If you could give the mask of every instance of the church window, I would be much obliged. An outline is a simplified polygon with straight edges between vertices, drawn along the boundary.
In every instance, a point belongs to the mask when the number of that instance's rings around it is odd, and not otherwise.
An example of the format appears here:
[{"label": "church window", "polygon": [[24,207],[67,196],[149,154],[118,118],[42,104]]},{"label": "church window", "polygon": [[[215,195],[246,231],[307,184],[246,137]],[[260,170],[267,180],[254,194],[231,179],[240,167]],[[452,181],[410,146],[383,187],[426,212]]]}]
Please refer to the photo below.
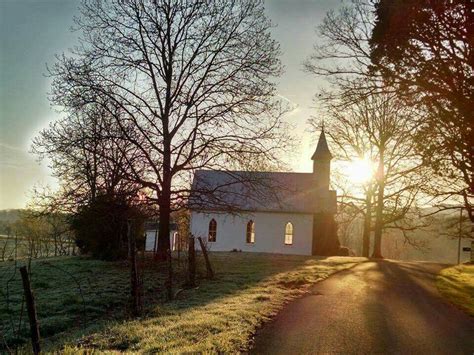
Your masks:
[{"label": "church window", "polygon": [[246,236],[246,242],[249,243],[254,243],[255,241],[255,223],[251,220],[247,223]]},{"label": "church window", "polygon": [[285,227],[285,245],[292,245],[293,243],[293,226],[291,222],[288,222]]},{"label": "church window", "polygon": [[214,242],[216,241],[217,231],[217,221],[216,223],[215,219],[211,219],[211,220],[209,223],[209,230],[208,241],[210,242]]}]

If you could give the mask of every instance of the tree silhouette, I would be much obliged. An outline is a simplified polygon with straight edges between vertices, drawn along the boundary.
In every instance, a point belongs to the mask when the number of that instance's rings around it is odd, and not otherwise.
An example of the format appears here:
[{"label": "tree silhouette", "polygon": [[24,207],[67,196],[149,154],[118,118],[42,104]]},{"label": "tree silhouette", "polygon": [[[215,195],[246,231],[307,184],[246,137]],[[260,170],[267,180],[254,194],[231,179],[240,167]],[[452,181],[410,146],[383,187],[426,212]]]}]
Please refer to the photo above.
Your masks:
[{"label": "tree silhouette", "polygon": [[[417,123],[413,110],[408,109],[392,92],[366,97],[362,94],[355,104],[351,99],[348,103],[334,97],[325,97],[323,114],[329,119],[327,133],[331,137],[335,147],[334,152],[342,160],[349,161],[365,158],[377,166],[372,177],[360,187],[359,195],[355,190],[353,181],[346,182],[352,185],[352,189],[347,190],[344,197],[345,213],[349,212],[362,215],[364,219],[363,236],[363,256],[369,256],[369,233],[374,230],[374,257],[381,257],[382,234],[384,229],[396,228],[406,232],[424,226],[422,221],[410,219],[416,210],[416,201],[427,178],[426,170],[422,160],[416,152],[414,140],[410,137],[416,132]],[[406,241],[412,243],[408,235],[404,233]],[[317,123],[312,121],[313,126]]]},{"label": "tree silhouette", "polygon": [[[319,42],[305,66],[308,71],[324,77],[348,100],[358,97],[353,95],[354,90],[367,96],[383,91],[391,90],[401,97],[406,105],[419,111],[419,129],[416,137],[417,149],[423,156],[424,162],[439,176],[428,185],[425,192],[441,199],[455,200],[460,198],[472,219],[473,181],[473,141],[472,112],[474,112],[473,87],[473,65],[472,52],[474,15],[472,2],[443,0],[437,1],[414,0],[373,2],[368,0],[354,0],[335,11],[329,12],[319,28],[318,37]],[[375,80],[377,85],[370,84]]]},{"label": "tree silhouette", "polygon": [[[333,138],[344,158],[349,160],[366,155],[379,165],[372,185],[368,185],[364,192],[365,198],[356,198],[351,201],[359,206],[355,210],[364,215],[365,220],[363,253],[367,256],[369,231],[374,230],[375,245],[374,256],[381,257],[382,229],[387,228],[397,228],[402,230],[408,242],[407,231],[425,225],[413,220],[413,206],[426,183],[425,161],[418,153],[415,139],[424,116],[417,108],[407,105],[397,88],[386,82],[381,72],[373,65],[370,43],[375,22],[373,3],[369,1],[355,0],[336,11],[330,11],[318,28],[318,41],[312,54],[305,63],[305,69],[309,72],[326,79],[329,85],[326,89],[320,90],[317,102],[323,106],[322,114],[331,116],[334,126]],[[375,222],[372,228],[372,213],[375,213]]]},{"label": "tree silhouette", "polygon": [[82,31],[81,44],[69,55],[60,56],[50,72],[53,77],[52,102],[62,107],[83,109],[91,104],[99,106],[114,118],[123,138],[136,147],[134,168],[128,171],[128,179],[149,190],[149,198],[158,205],[160,215],[158,256],[164,259],[169,248],[169,223],[172,210],[181,207],[189,194],[189,180],[195,169],[206,168],[226,169],[242,155],[250,158],[256,156],[270,161],[275,159],[275,152],[284,145],[280,117],[284,110],[280,102],[274,100],[275,84],[271,79],[280,73],[279,46],[270,36],[271,23],[264,15],[263,1],[240,1],[228,0],[216,2],[158,0],[154,1],[120,1],[104,2],[91,0],[82,2],[80,17],[76,19],[77,29]]},{"label": "tree silhouette", "polygon": [[417,139],[419,149],[423,154],[426,163],[430,165],[437,174],[451,180],[439,194],[461,196],[470,217],[474,223],[473,207],[474,189],[474,82],[474,5],[472,1],[448,0],[426,1],[422,0],[396,1],[381,0],[376,6],[376,21],[370,41],[371,49],[371,56],[375,69],[381,72],[385,80],[396,87],[403,95],[406,103],[428,113],[423,117]]},{"label": "tree silhouette", "polygon": [[137,196],[140,186],[128,178],[129,172],[134,169],[135,147],[122,138],[120,131],[109,113],[94,105],[90,105],[87,109],[73,111],[64,118],[51,124],[40,132],[33,142],[33,151],[42,158],[47,157],[54,175],[59,181],[60,189],[54,193],[46,189],[37,191],[32,204],[41,216],[54,216],[61,212],[66,216],[70,226],[74,230],[75,240],[82,252],[92,253],[96,257],[107,259],[122,258],[126,256],[126,219],[142,211],[142,219],[147,213],[137,206]]}]

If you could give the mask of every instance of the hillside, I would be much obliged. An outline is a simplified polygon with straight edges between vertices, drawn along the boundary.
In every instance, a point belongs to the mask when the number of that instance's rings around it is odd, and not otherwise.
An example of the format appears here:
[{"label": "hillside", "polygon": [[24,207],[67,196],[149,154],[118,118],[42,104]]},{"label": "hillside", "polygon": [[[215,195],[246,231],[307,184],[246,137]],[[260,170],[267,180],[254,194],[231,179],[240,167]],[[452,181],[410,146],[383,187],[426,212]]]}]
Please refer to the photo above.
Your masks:
[{"label": "hillside", "polygon": [[12,223],[18,220],[22,211],[25,211],[22,209],[3,209],[5,210],[0,210],[0,222],[7,222]]}]

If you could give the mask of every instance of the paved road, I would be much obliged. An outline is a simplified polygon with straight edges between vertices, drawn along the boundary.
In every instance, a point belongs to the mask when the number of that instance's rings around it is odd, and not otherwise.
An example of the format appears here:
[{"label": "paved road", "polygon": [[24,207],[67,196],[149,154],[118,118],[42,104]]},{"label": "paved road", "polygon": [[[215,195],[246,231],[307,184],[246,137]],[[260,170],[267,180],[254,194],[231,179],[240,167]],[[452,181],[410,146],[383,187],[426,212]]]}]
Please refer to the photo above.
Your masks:
[{"label": "paved road", "polygon": [[299,299],[287,305],[274,320],[267,324],[257,333],[253,353],[286,354],[324,353],[357,354],[389,353],[402,354],[474,354],[474,319],[441,299],[435,287],[435,276],[443,266],[438,264],[383,261],[363,263],[349,270],[343,271],[314,286],[310,295]]}]

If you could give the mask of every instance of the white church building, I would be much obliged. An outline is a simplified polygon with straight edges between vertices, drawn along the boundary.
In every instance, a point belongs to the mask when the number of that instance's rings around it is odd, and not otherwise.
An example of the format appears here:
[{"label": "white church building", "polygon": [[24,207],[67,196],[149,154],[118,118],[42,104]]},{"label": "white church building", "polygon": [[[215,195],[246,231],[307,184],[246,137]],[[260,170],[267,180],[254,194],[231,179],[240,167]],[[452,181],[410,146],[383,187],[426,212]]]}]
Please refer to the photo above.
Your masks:
[{"label": "white church building", "polygon": [[334,255],[338,253],[339,243],[337,239],[334,217],[336,210],[336,192],[329,189],[330,177],[330,163],[332,158],[323,130],[312,158],[313,162],[313,173],[277,172],[259,172],[200,170],[195,173],[190,200],[190,208],[191,212],[190,229],[192,235],[204,239],[210,251],[229,251],[236,250],[248,252],[259,252],[306,255]]}]

